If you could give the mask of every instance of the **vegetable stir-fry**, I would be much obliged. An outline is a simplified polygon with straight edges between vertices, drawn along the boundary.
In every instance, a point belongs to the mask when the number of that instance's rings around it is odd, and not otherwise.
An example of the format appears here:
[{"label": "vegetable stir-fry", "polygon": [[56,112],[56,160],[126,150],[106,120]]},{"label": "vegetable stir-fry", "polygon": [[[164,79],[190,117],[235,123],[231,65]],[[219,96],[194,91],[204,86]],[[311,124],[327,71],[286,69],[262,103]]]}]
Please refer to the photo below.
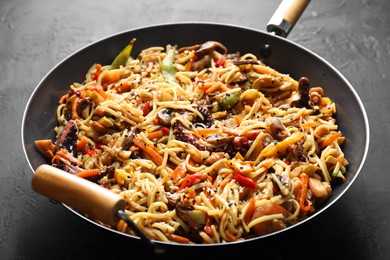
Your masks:
[{"label": "vegetable stir-fry", "polygon": [[[309,79],[303,75],[297,80],[262,63],[255,55],[227,49],[222,43],[211,41],[191,46],[178,46],[172,45],[151,47],[136,53],[131,52],[137,40],[133,39],[109,65],[94,63],[86,75],[85,82],[72,84],[59,101],[56,113],[58,125],[55,129],[56,140],[37,140],[36,145],[53,165],[67,172],[92,181],[122,196],[126,203],[126,214],[153,240],[181,243],[222,243],[238,241],[279,231],[297,223],[311,215],[331,196],[334,179],[344,180],[348,164],[341,147],[345,138],[339,129],[335,118],[336,105],[320,86],[311,86]],[[113,229],[133,234],[125,222],[121,221]]]}]

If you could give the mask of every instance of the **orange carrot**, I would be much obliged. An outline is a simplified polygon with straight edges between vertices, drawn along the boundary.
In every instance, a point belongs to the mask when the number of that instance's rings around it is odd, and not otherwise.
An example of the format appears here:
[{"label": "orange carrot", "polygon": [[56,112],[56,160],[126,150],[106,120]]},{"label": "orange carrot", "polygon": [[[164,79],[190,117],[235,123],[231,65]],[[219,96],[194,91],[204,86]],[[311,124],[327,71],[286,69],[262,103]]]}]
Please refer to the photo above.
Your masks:
[{"label": "orange carrot", "polygon": [[230,231],[226,230],[225,229],[225,234],[229,242],[230,241],[233,242],[231,241],[236,241],[237,239]]},{"label": "orange carrot", "polygon": [[186,163],[184,160],[183,162],[178,165],[177,166],[173,172],[171,178],[173,179],[174,183],[176,183],[185,176],[186,172],[187,172]]},{"label": "orange carrot", "polygon": [[97,86],[94,87],[90,90],[92,90],[96,92],[105,100],[109,97],[108,96],[106,92],[101,88]]},{"label": "orange carrot", "polygon": [[199,85],[198,84],[198,89],[202,90],[206,90],[213,86],[214,86],[215,82],[210,82],[206,83],[203,84]]},{"label": "orange carrot", "polygon": [[72,118],[73,120],[78,119],[80,118],[77,113],[77,108],[79,103],[79,99],[77,96],[74,101],[73,99],[71,110],[72,108]]},{"label": "orange carrot", "polygon": [[191,241],[188,238],[181,236],[173,234],[166,234],[167,237],[172,241],[183,244],[187,244]]},{"label": "orange carrot", "polygon": [[46,139],[44,140],[39,140],[35,141],[35,144],[39,149],[48,159],[52,159],[54,155],[55,151],[56,148],[54,144],[53,144],[51,139]]},{"label": "orange carrot", "polygon": [[216,134],[218,131],[218,129],[210,128],[204,128],[206,129],[201,128],[196,130],[198,131],[198,133],[202,136],[206,136],[212,134]]},{"label": "orange carrot", "polygon": [[79,172],[76,174],[75,175],[82,178],[88,178],[93,177],[99,174],[100,172],[100,170],[98,169],[89,169],[91,170],[87,170]]},{"label": "orange carrot", "polygon": [[339,156],[337,159],[339,163],[343,164],[345,162],[345,158],[343,156]]},{"label": "orange carrot", "polygon": [[257,201],[253,198],[251,198],[248,203],[248,206],[246,211],[245,214],[244,220],[247,225],[250,221],[255,210],[255,201]]},{"label": "orange carrot", "polygon": [[237,115],[234,117],[238,125],[240,125],[243,119],[244,118],[240,115]]},{"label": "orange carrot", "polygon": [[229,174],[220,184],[221,189],[223,189],[226,185],[226,184],[230,182],[233,177],[233,174]]},{"label": "orange carrot", "polygon": [[205,93],[209,94],[210,93],[214,92],[220,88],[221,84],[217,84],[219,83],[212,85],[211,87],[206,90],[205,89]]},{"label": "orange carrot", "polygon": [[257,65],[259,66],[254,66],[254,69],[259,73],[263,74],[267,74],[275,76],[278,74],[275,70],[267,66]]},{"label": "orange carrot", "polygon": [[120,75],[118,71],[116,70],[112,70],[110,71],[106,71],[104,76],[105,76],[102,80],[102,85],[104,89],[107,85],[108,85],[114,82],[115,82],[119,81],[120,77]]},{"label": "orange carrot", "polygon": [[151,140],[155,138],[160,138],[164,135],[162,131],[163,130],[159,130],[149,133],[147,137]]},{"label": "orange carrot", "polygon": [[136,138],[133,138],[133,143],[150,156],[153,161],[154,162],[158,165],[162,165],[163,161],[163,157],[153,148],[150,146],[145,144],[140,140]]},{"label": "orange carrot", "polygon": [[307,205],[305,205],[307,202],[307,197],[306,199],[308,188],[308,182],[309,178],[307,174],[303,173],[300,175],[301,183],[301,189],[298,198],[299,198],[300,210],[302,212],[307,212],[311,209],[311,205],[310,201]]},{"label": "orange carrot", "polygon": [[119,94],[126,92],[129,92],[132,88],[134,86],[133,83],[127,81],[123,81],[121,82],[117,84],[116,83],[114,87],[111,88],[114,90]]},{"label": "orange carrot", "polygon": [[196,193],[194,188],[188,188],[188,195],[190,199],[195,199]]},{"label": "orange carrot", "polygon": [[329,135],[325,138],[323,140],[320,144],[321,148],[323,148],[329,145],[339,138],[341,136],[341,132],[336,132],[335,134]]},{"label": "orange carrot", "polygon": [[300,125],[304,128],[309,128],[316,127],[322,124],[318,122],[305,122],[307,123],[303,123]]},{"label": "orange carrot", "polygon": [[162,127],[162,128],[156,131],[152,132],[148,134],[148,139],[160,138],[164,136],[169,135],[170,132],[169,128],[165,127]]},{"label": "orange carrot", "polygon": [[84,138],[80,140],[76,143],[76,150],[77,152],[81,152],[85,150],[86,148],[86,144],[87,146],[88,140],[85,138]]}]

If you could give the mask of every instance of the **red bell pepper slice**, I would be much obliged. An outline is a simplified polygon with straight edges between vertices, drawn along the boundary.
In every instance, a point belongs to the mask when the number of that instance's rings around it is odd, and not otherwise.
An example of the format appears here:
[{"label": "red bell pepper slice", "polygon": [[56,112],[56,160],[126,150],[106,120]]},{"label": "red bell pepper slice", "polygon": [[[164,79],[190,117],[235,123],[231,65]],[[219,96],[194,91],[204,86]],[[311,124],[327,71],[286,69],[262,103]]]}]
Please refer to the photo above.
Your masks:
[{"label": "red bell pepper slice", "polygon": [[146,116],[149,112],[149,108],[150,110],[151,105],[150,101],[146,101],[142,109],[143,115]]},{"label": "red bell pepper slice", "polygon": [[244,187],[248,187],[249,188],[254,189],[256,188],[256,184],[251,178],[244,176],[241,174],[237,172],[236,172],[234,176],[235,181],[237,182]]},{"label": "red bell pepper slice", "polygon": [[192,186],[196,181],[201,179],[203,176],[203,174],[199,173],[194,173],[196,174],[189,175],[184,179],[181,185],[177,191],[179,191],[185,188]]}]

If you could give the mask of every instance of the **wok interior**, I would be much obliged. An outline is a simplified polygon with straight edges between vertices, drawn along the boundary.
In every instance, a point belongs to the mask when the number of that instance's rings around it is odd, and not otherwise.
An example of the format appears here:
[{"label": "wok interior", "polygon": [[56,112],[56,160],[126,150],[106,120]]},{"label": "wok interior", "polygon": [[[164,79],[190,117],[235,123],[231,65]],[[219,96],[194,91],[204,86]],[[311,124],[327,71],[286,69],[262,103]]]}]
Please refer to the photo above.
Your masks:
[{"label": "wok interior", "polygon": [[242,55],[248,51],[260,57],[260,52],[264,44],[269,44],[273,51],[271,56],[263,59],[266,64],[283,73],[289,74],[296,79],[304,76],[309,78],[312,86],[322,86],[326,95],[336,102],[337,110],[337,121],[343,134],[346,138],[343,149],[345,156],[349,162],[349,166],[346,176],[346,182],[334,187],[332,195],[326,204],[313,215],[309,219],[320,213],[338,199],[349,187],[357,176],[364,162],[368,147],[368,124],[364,109],[359,98],[350,84],[338,71],[317,55],[285,39],[260,31],[231,25],[196,23],[181,23],[152,26],[120,33],[91,44],[71,55],[46,75],[44,79],[40,82],[32,95],[26,108],[23,120],[22,131],[23,144],[26,157],[33,171],[41,164],[50,163],[35,147],[34,140],[41,139],[55,138],[53,129],[57,124],[55,113],[59,98],[66,93],[70,84],[83,81],[90,66],[95,63],[110,64],[115,56],[124,48],[133,37],[137,38],[132,53],[133,57],[142,49],[154,46],[164,46],[168,44],[183,46],[189,46],[211,40],[219,41],[227,47],[229,52],[240,51]]}]

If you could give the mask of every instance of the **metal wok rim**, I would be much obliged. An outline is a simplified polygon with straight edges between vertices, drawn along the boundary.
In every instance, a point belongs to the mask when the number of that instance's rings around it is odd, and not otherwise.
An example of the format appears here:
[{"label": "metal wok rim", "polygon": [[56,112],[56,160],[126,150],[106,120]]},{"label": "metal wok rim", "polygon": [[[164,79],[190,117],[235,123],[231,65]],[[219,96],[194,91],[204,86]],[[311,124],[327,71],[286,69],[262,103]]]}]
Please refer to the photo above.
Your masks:
[{"label": "metal wok rim", "polygon": [[[326,210],[342,197],[354,182],[359,175],[364,165],[368,153],[370,138],[369,123],[366,111],[362,102],[356,91],[346,78],[332,65],[326,60],[312,51],[288,39],[268,33],[264,31],[249,27],[226,23],[189,21],[191,22],[179,22],[154,24],[146,26],[142,26],[108,35],[90,43],[73,52],[56,64],[39,82],[34,89],[29,98],[23,114],[21,128],[21,137],[24,154],[30,168],[34,174],[35,170],[29,158],[26,148],[24,135],[27,113],[34,97],[48,77],[58,69],[65,62],[71,59],[79,53],[90,48],[91,46],[98,45],[104,41],[113,38],[136,31],[148,29],[157,29],[160,27],[167,27],[180,25],[184,26],[188,25],[217,26],[228,28],[233,28],[246,30],[266,35],[266,37],[276,37],[287,44],[294,45],[294,48],[298,48],[307,53],[314,59],[318,59],[327,66],[342,80],[352,93],[362,112],[364,124],[366,130],[365,145],[361,161],[353,177],[349,183],[345,183],[340,193],[309,217],[297,223],[282,230],[258,237],[250,238],[238,241],[226,243],[200,244],[184,244],[152,240],[156,243],[169,246],[196,247],[224,246],[243,243],[266,238],[272,236],[278,235],[309,221]],[[114,233],[135,239],[139,239],[139,237],[124,233],[102,225],[90,219],[63,203],[60,203],[74,213],[85,220]]]}]

